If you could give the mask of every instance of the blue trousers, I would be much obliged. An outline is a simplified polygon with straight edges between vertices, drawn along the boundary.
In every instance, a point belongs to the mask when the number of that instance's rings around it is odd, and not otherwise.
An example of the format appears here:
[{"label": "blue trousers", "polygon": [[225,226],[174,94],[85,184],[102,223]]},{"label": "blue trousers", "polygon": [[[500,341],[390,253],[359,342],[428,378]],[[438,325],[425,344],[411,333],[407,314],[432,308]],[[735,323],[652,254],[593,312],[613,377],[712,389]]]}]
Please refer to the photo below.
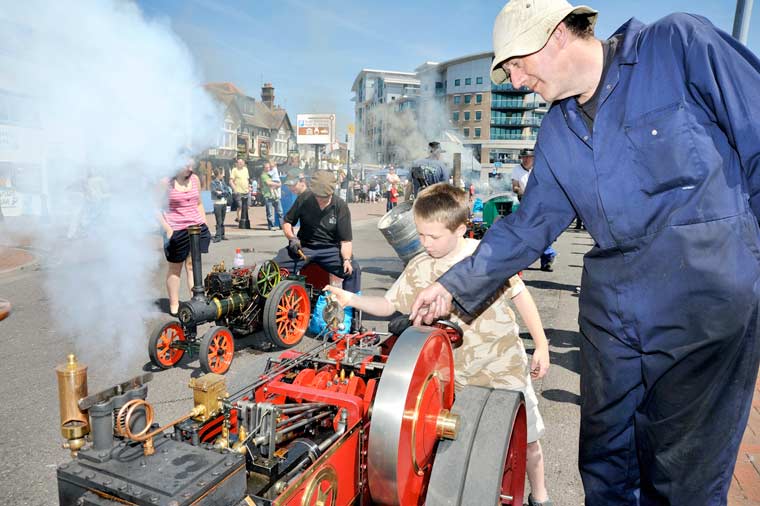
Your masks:
[{"label": "blue trousers", "polygon": [[543,267],[547,265],[552,263],[556,257],[556,252],[550,244],[543,253],[540,258],[541,266]]},{"label": "blue trousers", "polygon": [[[280,228],[284,221],[282,204],[280,199],[271,199],[267,198],[265,201],[265,206],[267,222],[268,228],[271,229],[279,224]],[[275,221],[275,210],[280,221],[278,222]]]},{"label": "blue trousers", "polygon": [[[343,279],[342,288],[353,293],[358,293],[361,289],[361,268],[356,260],[352,257],[352,264],[353,272],[348,276],[344,273],[343,266],[343,262],[340,253],[340,249],[338,245],[323,247],[318,248],[302,247],[302,251],[308,258],[310,262],[315,262],[326,271]],[[274,260],[278,264],[288,269],[292,272],[298,270],[306,264],[303,261],[291,253],[287,247],[280,250]]]}]

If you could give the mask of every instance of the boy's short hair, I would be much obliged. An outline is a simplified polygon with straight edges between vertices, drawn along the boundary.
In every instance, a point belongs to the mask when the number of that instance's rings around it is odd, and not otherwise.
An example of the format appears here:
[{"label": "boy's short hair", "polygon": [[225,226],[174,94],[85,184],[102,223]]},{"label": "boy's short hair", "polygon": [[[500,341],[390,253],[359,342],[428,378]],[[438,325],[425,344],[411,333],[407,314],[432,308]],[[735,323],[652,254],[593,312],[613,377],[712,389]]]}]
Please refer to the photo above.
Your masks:
[{"label": "boy's short hair", "polygon": [[470,213],[465,191],[448,183],[436,183],[422,190],[415,199],[413,205],[414,216],[420,220],[443,223],[452,233],[458,227],[467,223]]}]

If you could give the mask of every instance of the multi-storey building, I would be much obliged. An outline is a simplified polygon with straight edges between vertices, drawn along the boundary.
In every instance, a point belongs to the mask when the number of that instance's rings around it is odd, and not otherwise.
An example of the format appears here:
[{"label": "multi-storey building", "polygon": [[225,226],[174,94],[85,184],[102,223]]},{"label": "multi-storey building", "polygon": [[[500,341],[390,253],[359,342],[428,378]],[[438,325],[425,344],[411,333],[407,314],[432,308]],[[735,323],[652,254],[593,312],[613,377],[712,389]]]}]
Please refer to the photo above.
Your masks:
[{"label": "multi-storey building", "polygon": [[415,73],[366,69],[362,69],[355,79],[352,88],[354,94],[356,135],[355,141],[358,157],[368,162],[385,163],[396,161],[398,154],[393,143],[384,132],[389,115],[410,108],[409,99],[417,97],[420,87],[420,82]]},{"label": "multi-storey building", "polygon": [[[548,107],[545,101],[527,88],[515,89],[509,84],[493,85],[490,80],[490,67],[493,57],[493,52],[483,52],[442,62],[426,62],[415,69],[415,74],[403,73],[409,80],[413,74],[420,86],[417,95],[412,94],[397,104],[396,112],[406,109],[418,111],[419,129],[425,133],[448,129],[456,131],[483,167],[482,178],[499,173],[510,173],[521,149],[533,147],[539,127]],[[369,83],[380,78],[380,71],[363,70],[357,77],[351,90],[355,92],[357,133],[364,127],[368,143],[357,145],[357,149],[377,150],[377,162],[398,160],[380,160],[379,154],[392,153],[393,147],[382,145],[382,140],[389,137],[389,132],[383,132],[383,125],[371,122],[376,115],[366,113],[381,105],[377,92],[369,98],[369,91],[378,85]],[[386,75],[395,74],[391,72],[382,72]]]}]

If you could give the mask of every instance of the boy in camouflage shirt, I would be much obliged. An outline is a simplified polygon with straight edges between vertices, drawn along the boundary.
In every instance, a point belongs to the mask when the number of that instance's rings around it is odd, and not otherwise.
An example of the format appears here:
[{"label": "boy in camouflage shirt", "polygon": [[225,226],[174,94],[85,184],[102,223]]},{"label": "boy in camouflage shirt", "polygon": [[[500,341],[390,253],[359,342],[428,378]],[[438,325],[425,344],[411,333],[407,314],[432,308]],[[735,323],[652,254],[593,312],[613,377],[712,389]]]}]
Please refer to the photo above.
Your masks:
[{"label": "boy in camouflage shirt", "polygon": [[[528,503],[538,505],[550,505],[544,481],[543,456],[539,440],[545,429],[537,404],[537,399],[531,384],[531,376],[537,380],[545,375],[549,366],[548,344],[536,306],[526,287],[518,276],[513,276],[486,310],[468,324],[453,314],[449,318],[463,328],[463,345],[454,350],[456,387],[460,390],[465,384],[519,391],[525,395],[528,426],[528,441],[527,472],[532,492]],[[408,315],[417,294],[432,283],[452,266],[475,251],[480,241],[463,238],[469,214],[466,192],[447,183],[439,183],[422,190],[415,200],[413,208],[415,223],[422,244],[426,251],[413,258],[383,298],[353,294],[336,287],[325,288],[335,294],[340,305],[353,307],[378,316],[389,316],[397,311]],[[527,356],[513,312],[508,305],[512,300],[528,329],[535,344],[532,362],[529,370]]]}]

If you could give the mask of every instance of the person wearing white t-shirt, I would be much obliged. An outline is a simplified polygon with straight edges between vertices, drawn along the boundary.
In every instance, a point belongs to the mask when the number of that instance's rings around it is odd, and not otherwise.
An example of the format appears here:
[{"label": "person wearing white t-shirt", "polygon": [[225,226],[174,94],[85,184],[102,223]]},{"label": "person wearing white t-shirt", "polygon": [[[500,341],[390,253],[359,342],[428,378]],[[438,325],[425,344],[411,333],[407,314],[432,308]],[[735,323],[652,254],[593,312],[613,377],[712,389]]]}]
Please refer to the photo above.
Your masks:
[{"label": "person wearing white t-shirt", "polygon": [[[520,200],[526,189],[530,174],[532,170],[534,162],[534,149],[522,149],[520,152],[520,165],[514,168],[512,174],[512,189],[517,195]],[[551,245],[543,252],[540,259],[542,271],[553,272],[553,263],[557,254]]]}]

